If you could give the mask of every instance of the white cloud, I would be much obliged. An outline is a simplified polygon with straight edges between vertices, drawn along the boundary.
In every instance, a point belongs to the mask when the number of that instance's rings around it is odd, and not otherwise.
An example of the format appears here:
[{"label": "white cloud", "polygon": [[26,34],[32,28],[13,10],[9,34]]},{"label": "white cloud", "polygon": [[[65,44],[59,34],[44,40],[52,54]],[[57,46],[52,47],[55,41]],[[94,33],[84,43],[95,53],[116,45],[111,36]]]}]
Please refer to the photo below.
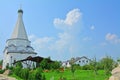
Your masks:
[{"label": "white cloud", "polygon": [[[62,28],[62,32],[58,32],[58,36],[56,37],[46,37],[40,38],[34,35],[30,35],[29,38],[30,39],[35,50],[40,53],[44,53],[43,54],[47,52],[49,54],[51,53],[52,54],[51,57],[56,55],[57,57],[63,53],[66,53],[61,56],[68,54],[69,57],[70,55],[70,53],[76,53],[79,47],[75,47],[79,45],[80,44],[76,41],[78,41],[77,38],[78,40],[79,28],[81,23],[80,20],[81,14],[79,10],[80,9],[74,9],[72,10],[66,14],[66,18],[67,19],[63,20],[59,18],[55,18],[53,22],[54,22],[55,28],[60,29],[61,29],[61,28],[57,28],[56,26],[62,27]],[[75,24],[80,24],[78,25],[73,25]],[[74,49],[71,49],[72,48]]]},{"label": "white cloud", "polygon": [[95,26],[93,25],[89,28],[92,30],[96,29],[95,28]]},{"label": "white cloud", "polygon": [[58,36],[58,40],[56,40],[54,44],[50,46],[50,49],[56,49],[58,51],[64,50],[66,47],[70,47],[68,45],[71,43],[73,36],[65,32],[63,33],[59,33]]},{"label": "white cloud", "polygon": [[38,49],[47,48],[48,48],[48,44],[54,39],[52,37],[48,37],[38,38],[38,37],[34,35],[30,35],[29,38],[31,42],[32,40],[32,44],[34,48],[38,51],[40,50]]},{"label": "white cloud", "polygon": [[106,40],[112,40],[117,39],[117,35],[109,33],[107,33],[106,38]]},{"label": "white cloud", "polygon": [[[55,49],[59,51],[63,50],[67,48],[67,50],[70,46],[71,45],[74,43],[76,43],[74,39],[78,38],[74,36],[77,36],[75,35],[79,33],[79,27],[80,27],[82,22],[78,22],[81,21],[82,15],[82,14],[79,9],[74,9],[70,11],[66,14],[66,18],[65,19],[55,18],[53,22],[55,26],[60,27],[57,29],[61,29],[65,31],[63,32],[58,34],[58,40],[55,41],[54,45],[53,45],[49,48],[54,49]],[[79,26],[74,25],[76,24],[79,24]]]},{"label": "white cloud", "polygon": [[81,17],[82,14],[79,9],[74,9],[69,12],[67,14],[65,19],[55,18],[53,23],[55,24],[53,25],[63,25],[72,26],[76,23],[78,22]]},{"label": "white cloud", "polygon": [[89,41],[93,39],[89,37],[85,37],[84,36],[83,41]]},{"label": "white cloud", "polygon": [[107,33],[105,37],[106,41],[108,41],[112,43],[120,43],[120,38],[117,38],[119,37],[115,34]]}]

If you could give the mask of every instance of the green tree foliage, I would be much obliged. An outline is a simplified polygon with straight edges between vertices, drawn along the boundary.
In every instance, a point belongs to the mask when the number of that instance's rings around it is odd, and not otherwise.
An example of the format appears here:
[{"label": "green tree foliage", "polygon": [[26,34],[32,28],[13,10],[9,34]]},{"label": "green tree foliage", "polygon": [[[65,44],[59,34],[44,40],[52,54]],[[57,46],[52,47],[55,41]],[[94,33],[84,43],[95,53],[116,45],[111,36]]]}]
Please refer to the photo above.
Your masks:
[{"label": "green tree foliage", "polygon": [[2,65],[3,61],[4,60],[0,60],[0,65]]},{"label": "green tree foliage", "polygon": [[118,65],[120,65],[120,57],[118,60],[117,58]]},{"label": "green tree foliage", "polygon": [[113,68],[114,63],[115,63],[113,59],[111,57],[107,56],[104,58],[103,59],[102,57],[101,64],[103,67],[105,71],[106,75],[110,74],[110,73]]},{"label": "green tree foliage", "polygon": [[74,74],[76,69],[75,66],[74,61],[75,63],[75,59],[73,58],[72,57],[70,61],[71,67],[71,71],[74,79]]},{"label": "green tree foliage", "polygon": [[60,62],[56,61],[52,63],[50,63],[51,68],[54,69],[59,69],[61,65]]},{"label": "green tree foliage", "polygon": [[0,70],[0,74],[3,74],[5,70]]},{"label": "green tree foliage", "polygon": [[75,58],[71,58],[70,63],[70,64],[74,64],[75,60]]},{"label": "green tree foliage", "polygon": [[87,65],[81,66],[82,68],[82,70],[91,70],[91,65],[85,64]]},{"label": "green tree foliage", "polygon": [[40,64],[40,67],[43,69],[50,69],[50,66],[47,59],[43,59]]},{"label": "green tree foliage", "polygon": [[46,80],[45,75],[42,75],[42,68],[37,68],[36,70],[30,71],[28,80]]},{"label": "green tree foliage", "polygon": [[13,73],[18,76],[20,76],[20,71],[22,70],[22,66],[23,67],[21,62],[17,62],[19,63],[16,63],[15,67],[13,69]]},{"label": "green tree foliage", "polygon": [[75,66],[73,63],[71,66],[71,71],[74,77],[75,69],[76,71]]},{"label": "green tree foliage", "polygon": [[94,58],[90,63],[91,70],[92,69],[95,73],[97,76],[98,72],[97,74],[98,68],[98,61],[97,63],[96,58]]},{"label": "green tree foliage", "polygon": [[23,67],[23,66],[21,62],[17,62],[15,65],[16,65],[16,67],[24,68]]},{"label": "green tree foliage", "polygon": [[47,59],[43,59],[40,64],[40,66],[43,70],[48,69],[56,69],[60,68],[61,65],[60,62],[56,61],[52,62],[49,62],[50,59],[48,57]]},{"label": "green tree foliage", "polygon": [[13,72],[15,75],[19,76],[21,69],[21,67],[17,66],[18,67],[14,67]]}]

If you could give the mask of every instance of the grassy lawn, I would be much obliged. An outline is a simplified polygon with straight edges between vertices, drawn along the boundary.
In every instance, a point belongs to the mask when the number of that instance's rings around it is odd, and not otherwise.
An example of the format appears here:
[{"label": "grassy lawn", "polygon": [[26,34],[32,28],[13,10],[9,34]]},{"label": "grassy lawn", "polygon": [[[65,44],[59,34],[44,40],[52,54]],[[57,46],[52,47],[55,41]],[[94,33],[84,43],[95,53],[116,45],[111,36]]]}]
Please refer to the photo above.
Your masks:
[{"label": "grassy lawn", "polygon": [[49,79],[54,78],[54,80],[59,80],[60,76],[62,76],[66,78],[68,80],[73,80],[73,78],[75,78],[74,80],[108,80],[108,79],[110,75],[108,76],[105,75],[103,70],[99,70],[98,73],[98,75],[95,75],[93,71],[89,70],[76,70],[74,77],[73,77],[73,76],[70,70],[67,70],[63,72],[52,71],[44,73],[46,77],[47,80],[51,80]]},{"label": "grassy lawn", "polygon": [[[44,72],[43,74],[45,75],[46,79],[47,80],[60,80],[60,76],[67,78],[65,79],[68,80],[109,80],[107,79],[111,76],[109,75],[107,76],[105,75],[103,70],[99,70],[98,72],[98,76],[97,74],[96,76],[92,70],[76,70],[74,76],[74,78],[70,70],[65,70],[64,72],[60,72],[55,70],[54,71]],[[20,78],[15,75],[12,75],[12,77],[14,77],[18,80],[24,80]]]}]

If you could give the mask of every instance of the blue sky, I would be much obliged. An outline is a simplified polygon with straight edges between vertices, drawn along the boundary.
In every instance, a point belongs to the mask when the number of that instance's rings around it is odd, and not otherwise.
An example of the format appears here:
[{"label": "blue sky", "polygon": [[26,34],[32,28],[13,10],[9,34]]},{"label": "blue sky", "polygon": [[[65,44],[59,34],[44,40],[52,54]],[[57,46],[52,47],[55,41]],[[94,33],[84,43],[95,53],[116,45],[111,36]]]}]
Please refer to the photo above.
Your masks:
[{"label": "blue sky", "polygon": [[36,1],[28,0],[1,0],[0,3],[0,58],[2,59],[3,55],[3,51],[5,46],[6,40],[10,38],[11,35],[17,20],[17,11],[20,7],[21,4],[24,12],[23,15],[24,24],[30,41],[35,50],[38,54],[39,56],[48,57],[50,56],[53,60],[67,60],[71,58],[71,57],[75,57],[86,56],[90,58],[97,57],[97,59],[100,59],[105,56],[108,55],[115,59],[120,57],[120,28],[120,15],[119,17],[120,11],[120,1],[118,0],[34,0]]}]

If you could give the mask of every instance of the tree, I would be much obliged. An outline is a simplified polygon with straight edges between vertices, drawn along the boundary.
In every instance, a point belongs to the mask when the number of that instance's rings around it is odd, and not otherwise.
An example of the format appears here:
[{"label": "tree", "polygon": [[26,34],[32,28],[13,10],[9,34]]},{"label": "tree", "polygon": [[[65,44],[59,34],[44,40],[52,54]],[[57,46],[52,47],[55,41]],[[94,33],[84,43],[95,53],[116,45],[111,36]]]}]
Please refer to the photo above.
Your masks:
[{"label": "tree", "polygon": [[110,72],[113,68],[114,64],[114,60],[109,56],[104,57],[106,58],[102,58],[101,62],[101,66],[102,64],[105,71],[106,76],[107,75],[111,73]]},{"label": "tree", "polygon": [[47,59],[43,59],[40,64],[40,67],[43,69],[49,69],[50,64],[49,66],[48,64],[48,60]]},{"label": "tree", "polygon": [[98,64],[96,60],[96,58],[94,58],[90,63],[92,71],[93,69],[96,75],[99,73],[97,73],[98,69]]},{"label": "tree", "polygon": [[2,65],[3,61],[4,60],[0,60],[0,65]]},{"label": "tree", "polygon": [[20,75],[21,68],[18,66],[13,68],[13,73],[18,76],[20,76],[19,73]]},{"label": "tree", "polygon": [[23,66],[21,62],[17,62],[16,64],[16,68],[17,67],[23,68]]},{"label": "tree", "polygon": [[21,62],[17,62],[19,63],[16,63],[15,67],[13,69],[13,73],[18,76],[21,76],[19,75],[21,70],[22,70],[22,66],[23,67]]},{"label": "tree", "polygon": [[118,65],[120,65],[120,57],[118,60],[117,58]]},{"label": "tree", "polygon": [[74,78],[74,74],[76,69],[75,70],[75,65],[73,64],[71,64],[71,71],[73,75]]},{"label": "tree", "polygon": [[52,69],[56,69],[60,68],[61,65],[60,62],[56,61],[52,63],[50,63],[50,65]]},{"label": "tree", "polygon": [[73,58],[72,57],[70,61],[71,67],[71,71],[74,79],[74,74],[76,69],[75,68],[75,63],[74,65],[75,59]]}]

